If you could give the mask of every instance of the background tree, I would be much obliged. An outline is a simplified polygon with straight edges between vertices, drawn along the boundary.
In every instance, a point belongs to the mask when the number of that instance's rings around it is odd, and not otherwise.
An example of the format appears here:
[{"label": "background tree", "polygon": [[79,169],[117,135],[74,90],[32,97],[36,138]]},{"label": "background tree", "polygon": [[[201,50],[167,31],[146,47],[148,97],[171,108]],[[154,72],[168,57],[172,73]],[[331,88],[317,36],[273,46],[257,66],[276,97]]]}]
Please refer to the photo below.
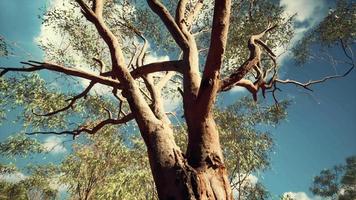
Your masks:
[{"label": "background tree", "polygon": [[81,142],[74,145],[72,154],[65,158],[61,165],[61,183],[67,185],[70,193],[71,199],[137,199],[157,199],[157,196],[149,169],[147,157],[141,153],[145,151],[144,144],[136,138],[129,138],[125,140],[116,131],[111,128],[106,128],[100,131],[100,135],[90,135]]},{"label": "background tree", "polygon": [[346,164],[342,165],[337,165],[330,169],[325,169],[320,172],[320,175],[314,177],[313,183],[311,187],[310,186],[310,191],[315,195],[323,197],[329,197],[332,199],[344,200],[353,199],[356,195],[356,156],[353,156],[346,158]]},{"label": "background tree", "polygon": [[[67,41],[57,46],[47,43],[42,43],[48,62],[29,61],[23,63],[28,67],[12,68],[4,67],[0,73],[1,77],[11,71],[30,72],[44,70],[58,72],[70,77],[78,77],[89,81],[89,85],[77,95],[67,91],[55,91],[36,75],[24,78],[14,76],[1,79],[2,95],[7,99],[17,99],[17,105],[24,105],[24,118],[32,134],[71,134],[74,138],[83,133],[95,134],[106,125],[119,125],[135,119],[147,149],[150,165],[160,199],[232,199],[232,193],[225,165],[217,127],[214,120],[213,109],[216,98],[220,92],[227,91],[236,86],[245,87],[257,101],[259,90],[264,97],[269,90],[277,103],[276,94],[278,84],[293,84],[310,90],[311,85],[330,79],[345,76],[355,67],[350,49],[346,45],[342,47],[348,60],[349,68],[343,73],[304,83],[293,80],[283,80],[278,77],[278,67],[272,47],[279,47],[290,38],[291,20],[282,18],[282,9],[264,1],[228,1],[217,1],[213,4],[201,1],[188,1],[182,0],[165,7],[161,1],[147,0],[149,8],[159,16],[161,23],[155,21],[151,14],[146,14],[143,3],[96,0],[92,1],[77,0],[72,2],[69,10],[56,9],[48,11],[44,18],[44,23],[55,28]],[[178,81],[178,91],[182,97],[184,116],[187,127],[187,148],[182,150],[176,144],[170,120],[162,105],[162,92],[168,93],[164,89],[169,80]],[[162,36],[169,36],[170,40],[163,42],[162,48],[174,48],[172,56],[177,55],[177,60],[145,64],[149,40],[162,39]],[[238,48],[238,46],[227,47],[226,43],[230,36],[233,42],[240,33],[247,35],[248,41],[246,52],[247,57],[235,65],[233,59],[245,57],[238,51],[227,54],[229,48]],[[91,95],[90,91],[98,84],[104,85],[110,89],[106,92],[116,98],[117,102],[109,97],[101,95]],[[169,32],[156,32],[145,28],[157,23],[157,27],[164,26]],[[241,23],[230,17],[230,12],[235,9],[234,16],[241,11]],[[84,66],[96,66],[94,70],[89,72],[82,69],[68,66]],[[8,92],[14,87],[23,92],[12,94]],[[263,13],[264,7],[275,12],[269,14]],[[137,10],[144,19],[135,18]],[[141,46],[130,42],[140,40]],[[70,88],[73,89],[73,82],[68,81]],[[2,106],[8,105],[10,101],[5,101]],[[74,54],[84,58],[80,61]],[[230,20],[232,27],[228,35]],[[174,18],[170,13],[176,13]],[[240,44],[246,41],[236,41]],[[204,64],[199,59],[206,60]]]}]

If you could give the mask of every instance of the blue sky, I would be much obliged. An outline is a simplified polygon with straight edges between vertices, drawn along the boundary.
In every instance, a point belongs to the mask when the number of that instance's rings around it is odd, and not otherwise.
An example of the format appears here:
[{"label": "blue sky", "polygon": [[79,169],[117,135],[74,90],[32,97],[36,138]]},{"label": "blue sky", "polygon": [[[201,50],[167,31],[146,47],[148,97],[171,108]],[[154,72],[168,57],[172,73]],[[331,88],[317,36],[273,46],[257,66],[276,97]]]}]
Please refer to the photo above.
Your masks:
[{"label": "blue sky", "polygon": [[[345,158],[356,153],[356,72],[352,72],[349,76],[342,79],[334,80],[318,85],[312,86],[315,92],[311,93],[293,86],[284,86],[279,94],[280,99],[290,98],[294,101],[288,110],[288,119],[272,131],[276,144],[275,152],[271,155],[272,163],[272,169],[261,174],[259,178],[273,194],[277,195],[292,191],[299,200],[305,200],[314,199],[308,190],[313,176],[317,175],[320,170],[343,162]],[[50,1],[42,0],[31,1],[17,0],[1,0],[0,7],[4,8],[0,14],[0,34],[12,42],[16,42],[18,47],[17,51],[21,56],[0,60],[0,65],[18,66],[18,61],[32,58],[26,54],[31,54],[36,60],[41,60],[43,56],[40,50],[34,42],[34,38],[41,34],[41,22],[37,17],[41,12],[39,8],[43,8]],[[300,1],[284,0],[280,3],[285,5],[289,12],[300,12],[297,19],[308,24],[299,28],[298,37],[302,36],[304,31],[316,23],[327,13],[329,5],[334,3],[320,0],[312,1]],[[297,67],[286,56],[282,64],[285,77],[301,80],[306,80],[323,76],[334,72],[328,63],[314,62],[302,67]],[[6,121],[0,128],[0,141],[20,128]],[[66,150],[56,146],[56,151],[39,162],[53,161],[55,157],[66,155]],[[243,94],[242,92],[231,92],[223,96],[223,103],[228,104]],[[42,137],[43,141],[50,147],[69,138]],[[10,121],[17,113],[11,113],[9,117]]]}]

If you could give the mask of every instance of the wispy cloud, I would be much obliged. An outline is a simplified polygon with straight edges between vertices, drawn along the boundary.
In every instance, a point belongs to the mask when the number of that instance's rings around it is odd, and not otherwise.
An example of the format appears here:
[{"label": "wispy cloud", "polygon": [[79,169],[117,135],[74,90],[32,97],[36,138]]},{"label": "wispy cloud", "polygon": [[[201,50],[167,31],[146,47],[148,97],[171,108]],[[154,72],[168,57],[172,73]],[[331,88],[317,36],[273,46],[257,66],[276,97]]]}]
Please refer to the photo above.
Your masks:
[{"label": "wispy cloud", "polygon": [[52,153],[56,154],[63,153],[67,152],[67,150],[63,145],[63,138],[55,136],[49,136],[49,137],[45,139],[43,145],[45,149]]},{"label": "wispy cloud", "polygon": [[[315,0],[311,1],[307,0],[298,0],[300,1],[292,0],[281,0],[279,4],[285,8],[284,15],[286,19],[295,14],[297,14],[295,18],[296,22],[294,27],[295,29],[295,34],[290,43],[288,48],[292,48],[299,40],[303,38],[303,36],[323,19],[326,14],[327,6],[325,0]],[[282,54],[282,55],[277,62],[282,63],[291,57],[289,52]],[[275,51],[277,55],[285,51],[285,49],[281,48],[276,48]]]},{"label": "wispy cloud", "polygon": [[314,21],[316,17],[317,19],[321,13],[318,13],[323,7],[326,3],[322,0],[312,0],[314,1],[306,0],[301,0],[297,1],[293,0],[280,0],[280,5],[285,7],[285,10],[286,14],[290,15],[297,14],[296,19],[297,21],[302,22],[308,21],[310,20]]}]

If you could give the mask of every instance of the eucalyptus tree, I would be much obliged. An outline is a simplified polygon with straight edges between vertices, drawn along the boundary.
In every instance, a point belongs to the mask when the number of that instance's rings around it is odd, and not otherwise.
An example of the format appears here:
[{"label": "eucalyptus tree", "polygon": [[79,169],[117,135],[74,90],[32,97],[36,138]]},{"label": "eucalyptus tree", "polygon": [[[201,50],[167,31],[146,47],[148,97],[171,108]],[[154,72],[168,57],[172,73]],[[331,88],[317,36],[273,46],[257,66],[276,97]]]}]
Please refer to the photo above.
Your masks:
[{"label": "eucalyptus tree", "polygon": [[[73,152],[61,163],[61,179],[60,183],[67,185],[70,198],[77,199],[157,199],[153,181],[149,169],[147,156],[141,153],[145,151],[144,143],[136,136],[124,137],[116,131],[111,127],[102,128],[96,135],[90,135],[74,144]],[[277,107],[275,106],[263,108],[252,102],[249,98],[245,98],[223,110],[216,110],[215,114],[220,132],[222,143],[225,144],[223,152],[229,172],[229,177],[235,197],[239,200],[248,199],[267,199],[268,193],[262,184],[251,179],[252,175],[256,174],[269,167],[269,154],[273,147],[273,141],[268,133],[259,131],[257,127],[264,124],[277,125],[279,121],[283,120],[286,116],[284,103]],[[176,124],[175,130],[176,130],[175,138],[179,147],[184,148],[187,146],[184,133],[186,128]]]},{"label": "eucalyptus tree", "polygon": [[353,199],[356,195],[356,156],[351,156],[346,159],[346,163],[341,165],[337,165],[332,168],[322,170],[319,175],[314,177],[312,185],[310,188],[310,190],[313,194],[324,198],[328,198],[342,200]]},{"label": "eucalyptus tree", "polygon": [[[62,41],[57,45],[43,39],[41,46],[45,50],[47,62],[34,61],[22,62],[27,66],[16,68],[3,67],[0,73],[1,78],[2,95],[9,99],[17,99],[16,103],[24,106],[24,120],[33,134],[71,134],[74,138],[83,133],[94,134],[105,126],[124,124],[132,120],[136,122],[147,149],[150,166],[157,190],[160,199],[229,199],[233,198],[219,137],[219,132],[214,119],[213,108],[218,95],[237,86],[245,87],[257,101],[259,91],[265,97],[269,91],[277,102],[276,94],[279,84],[292,84],[308,89],[312,85],[329,79],[346,76],[354,67],[353,59],[350,48],[343,46],[350,68],[343,74],[330,76],[317,80],[304,83],[289,79],[283,80],[278,75],[277,55],[272,51],[276,48],[286,46],[293,33],[292,24],[293,16],[285,18],[283,14],[283,8],[268,1],[239,1],[223,0],[214,2],[197,0],[189,1],[185,0],[161,2],[157,0],[147,0],[148,6],[142,2],[137,2],[106,0],[77,0],[68,2],[66,10],[59,6],[45,12],[43,19],[45,25],[54,29],[59,35]],[[57,91],[36,75],[24,78],[16,76],[5,79],[4,75],[10,72],[32,72],[46,70],[63,74],[67,77],[76,77],[88,81],[89,85],[80,93],[76,95],[67,88]],[[187,130],[187,149],[181,149],[176,143],[169,115],[164,109],[162,95],[173,96],[172,91],[181,96]],[[149,46],[153,51],[165,50],[170,53],[171,60],[145,63]],[[93,88],[98,85],[109,88],[106,95],[91,95]],[[10,94],[11,87],[17,87],[21,92]],[[118,102],[113,102],[109,94],[116,98]],[[8,105],[8,100],[1,103]],[[81,106],[90,104],[89,108]],[[351,34],[352,42],[355,35]],[[241,45],[247,42],[247,47]]]}]

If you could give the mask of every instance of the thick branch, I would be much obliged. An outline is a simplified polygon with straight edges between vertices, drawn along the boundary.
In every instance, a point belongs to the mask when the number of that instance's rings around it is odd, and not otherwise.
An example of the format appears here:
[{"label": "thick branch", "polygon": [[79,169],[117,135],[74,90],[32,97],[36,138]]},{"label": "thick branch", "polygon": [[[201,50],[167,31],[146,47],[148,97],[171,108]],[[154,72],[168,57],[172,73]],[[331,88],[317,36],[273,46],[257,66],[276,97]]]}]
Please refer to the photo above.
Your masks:
[{"label": "thick branch", "polygon": [[180,28],[181,30],[183,25],[184,27],[184,22],[186,7],[188,0],[179,0],[178,3],[176,11],[175,20],[177,24]]},{"label": "thick branch", "polygon": [[202,115],[206,115],[210,111],[213,104],[215,100],[216,94],[219,88],[219,82],[220,70],[223,63],[223,57],[225,50],[228,32],[230,15],[231,5],[231,0],[226,0],[222,1],[215,1],[213,21],[210,46],[205,66],[198,96],[198,102],[203,109]]},{"label": "thick branch", "polygon": [[188,49],[189,46],[186,38],[177,24],[174,19],[169,12],[161,2],[157,0],[147,0],[148,4],[152,10],[153,11],[159,16],[165,25],[175,41],[182,50]]},{"label": "thick branch", "polygon": [[144,65],[131,71],[131,74],[133,78],[137,78],[145,75],[150,73],[161,72],[170,71],[174,71],[182,73],[183,68],[182,70],[183,61],[181,60],[177,60],[173,61],[169,61],[157,62]]},{"label": "thick branch", "polygon": [[38,70],[45,69],[52,71],[60,72],[69,75],[86,79],[99,83],[100,83],[107,86],[120,88],[120,82],[116,80],[114,80],[110,78],[101,76],[87,72],[83,71],[79,69],[66,67],[59,65],[43,62],[31,61],[27,61],[29,62],[22,62],[20,63],[32,66],[31,68],[1,68],[8,71],[20,71],[25,72],[34,71]]},{"label": "thick branch", "polygon": [[83,1],[84,0],[76,0],[82,9],[82,11],[85,17],[94,24],[99,34],[108,46],[110,51],[112,63],[113,76],[118,79],[122,81],[123,77],[125,77],[125,71],[126,67],[125,64],[125,60],[122,52],[121,47],[116,37],[112,32],[106,25],[102,17],[102,12],[104,0],[95,0],[93,3],[94,7],[94,11],[87,6]]}]

